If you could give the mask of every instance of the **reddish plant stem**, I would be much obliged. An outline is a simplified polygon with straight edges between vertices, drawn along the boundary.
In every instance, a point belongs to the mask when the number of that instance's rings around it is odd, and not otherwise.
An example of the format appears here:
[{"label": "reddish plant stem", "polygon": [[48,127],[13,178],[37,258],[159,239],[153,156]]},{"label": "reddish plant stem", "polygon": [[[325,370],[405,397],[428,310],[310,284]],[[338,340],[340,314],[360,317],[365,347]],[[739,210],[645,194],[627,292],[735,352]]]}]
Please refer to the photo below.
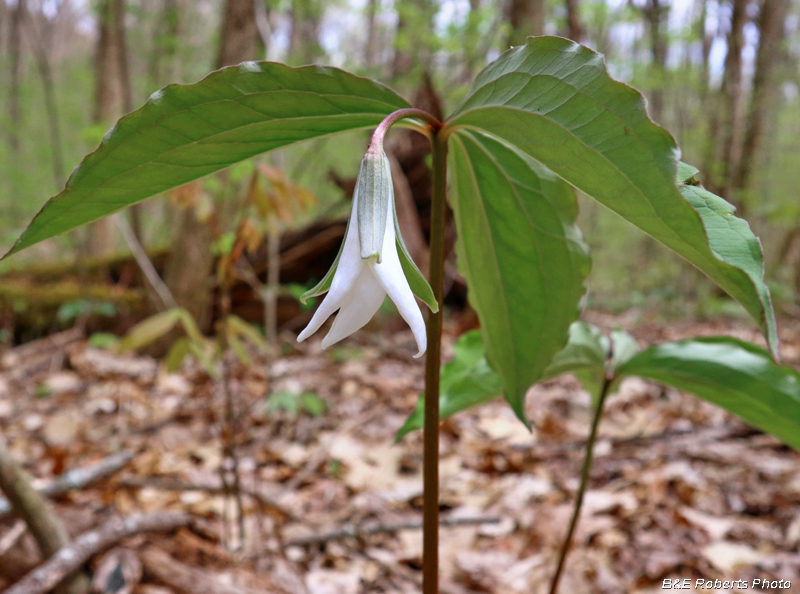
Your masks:
[{"label": "reddish plant stem", "polygon": [[384,138],[387,132],[392,125],[401,120],[407,118],[420,120],[426,124],[435,135],[442,127],[442,123],[435,117],[422,110],[414,108],[406,108],[394,112],[386,117],[375,130],[371,139],[368,151],[370,153],[382,152]]},{"label": "reddish plant stem", "polygon": [[437,129],[432,136],[433,176],[433,199],[431,219],[430,281],[439,308],[436,313],[430,313],[427,328],[427,351],[425,377],[424,445],[423,555],[423,594],[438,594],[439,465],[439,398],[443,309],[443,287],[445,254],[446,176],[447,141]]}]

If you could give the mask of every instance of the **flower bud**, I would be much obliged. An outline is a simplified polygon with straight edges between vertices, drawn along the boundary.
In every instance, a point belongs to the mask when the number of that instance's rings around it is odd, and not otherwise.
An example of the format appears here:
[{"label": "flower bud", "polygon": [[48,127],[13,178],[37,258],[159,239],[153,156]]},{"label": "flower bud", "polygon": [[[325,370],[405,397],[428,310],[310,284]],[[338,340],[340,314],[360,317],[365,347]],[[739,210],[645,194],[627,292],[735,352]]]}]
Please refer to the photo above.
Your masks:
[{"label": "flower bud", "polygon": [[367,152],[361,162],[360,171],[356,182],[355,197],[357,205],[357,213],[360,253],[362,259],[367,259],[375,256],[379,264],[382,260],[382,250],[390,206],[393,202],[393,188],[390,163],[384,152],[380,150],[379,152]]}]

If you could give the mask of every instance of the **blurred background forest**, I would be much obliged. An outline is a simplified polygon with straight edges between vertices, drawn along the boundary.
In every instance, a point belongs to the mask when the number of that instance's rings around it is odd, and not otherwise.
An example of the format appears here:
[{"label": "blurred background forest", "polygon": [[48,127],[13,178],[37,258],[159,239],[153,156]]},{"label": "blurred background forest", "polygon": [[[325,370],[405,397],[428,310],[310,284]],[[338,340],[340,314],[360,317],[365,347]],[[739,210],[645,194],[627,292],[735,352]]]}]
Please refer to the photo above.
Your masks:
[{"label": "blurred background forest", "polygon": [[[139,106],[164,84],[194,82],[215,68],[248,60],[268,59],[293,65],[328,64],[381,80],[423,108],[447,114],[459,103],[479,70],[510,46],[522,43],[527,35],[553,34],[572,38],[603,53],[613,76],[645,92],[652,118],[676,136],[685,160],[701,169],[702,183],[734,204],[763,240],[768,276],[779,311],[796,314],[800,269],[800,203],[796,196],[800,173],[800,67],[800,2],[791,0],[280,0],[0,0],[0,248],[5,252],[47,198],[56,194],[84,155],[94,149],[117,118]],[[0,265],[0,307],[4,342],[31,339],[69,324],[79,317],[130,314],[126,325],[158,306],[129,255],[132,236],[144,247],[175,298],[207,328],[220,301],[210,286],[216,259],[243,243],[249,247],[247,270],[238,274],[243,290],[234,293],[234,309],[251,323],[262,320],[259,286],[266,281],[269,253],[280,251],[281,282],[289,285],[278,304],[278,320],[299,327],[303,312],[291,296],[323,274],[336,252],[366,132],[284,149],[144,203],[126,213],[40,245]],[[698,272],[595,202],[581,201],[581,222],[594,258],[587,305],[616,312],[630,310],[652,316],[743,314],[743,310],[719,293]],[[395,133],[396,189],[403,227],[418,261],[426,258],[427,143],[407,133]],[[464,303],[463,286],[451,265],[451,301]]]}]

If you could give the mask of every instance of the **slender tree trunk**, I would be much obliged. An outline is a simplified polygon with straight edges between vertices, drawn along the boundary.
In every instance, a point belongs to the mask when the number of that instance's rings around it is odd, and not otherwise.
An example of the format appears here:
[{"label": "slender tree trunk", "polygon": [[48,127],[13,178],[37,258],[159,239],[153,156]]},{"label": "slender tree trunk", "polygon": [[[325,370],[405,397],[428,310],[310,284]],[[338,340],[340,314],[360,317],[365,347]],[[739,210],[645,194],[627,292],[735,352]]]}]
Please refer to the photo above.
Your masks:
[{"label": "slender tree trunk", "polygon": [[[177,207],[175,213],[174,233],[171,252],[165,265],[164,280],[178,305],[188,310],[198,322],[201,328],[206,329],[210,317],[211,289],[209,281],[212,275],[214,259],[211,249],[213,234],[207,222],[198,220],[192,199],[189,204]],[[260,36],[256,23],[256,14],[253,0],[226,0],[216,64],[217,69],[257,58]],[[203,186],[192,184],[190,193],[199,194]]]},{"label": "slender tree trunk", "polygon": [[730,195],[737,153],[740,123],[740,111],[742,91],[742,51],[744,43],[743,29],[747,19],[747,7],[750,0],[733,0],[731,27],[728,37],[728,53],[726,57],[723,81],[723,99],[721,107],[722,119],[720,145],[722,151],[721,166],[721,180],[720,195],[727,199]]},{"label": "slender tree trunk", "polygon": [[174,62],[180,28],[180,13],[177,0],[163,0],[160,17],[156,26],[153,43],[153,47],[148,68],[148,74],[153,90],[161,87],[164,83],[173,79],[175,74]]},{"label": "slender tree trunk", "polygon": [[666,85],[666,71],[667,43],[664,34],[664,28],[668,19],[669,5],[662,0],[647,0],[643,13],[647,22],[650,40],[652,65],[651,74],[653,82],[653,87],[650,93],[650,116],[658,123],[664,124],[664,89]]},{"label": "slender tree trunk", "polygon": [[368,0],[366,11],[367,38],[364,53],[364,68],[369,71],[374,68],[377,50],[377,24],[378,0]]},{"label": "slender tree trunk", "polygon": [[[127,69],[127,60],[125,56],[124,33],[125,0],[103,0],[97,5],[98,32],[94,55],[94,101],[92,122],[107,128],[125,111],[132,109],[132,96],[129,77],[125,76]],[[106,218],[90,224],[87,241],[84,251],[96,256],[106,255],[114,249],[115,229],[111,218]]]},{"label": "slender tree trunk", "polygon": [[256,58],[260,37],[257,26],[254,0],[227,0],[225,4],[225,10],[216,67],[220,68]]},{"label": "slender tree trunk", "polygon": [[322,53],[319,41],[319,35],[324,3],[320,4],[317,0],[294,0],[291,4],[291,32],[288,53],[290,62],[298,64],[310,64],[315,62]]},{"label": "slender tree trunk", "polygon": [[21,17],[28,20],[28,25],[26,29],[29,34],[27,38],[31,44],[43,87],[43,92],[51,145],[53,179],[58,192],[63,189],[65,181],[64,176],[63,153],[63,147],[60,134],[60,121],[56,98],[56,93],[48,49],[45,44],[45,36],[38,28],[30,12],[24,11]]},{"label": "slender tree trunk", "polygon": [[19,151],[19,129],[21,121],[20,98],[21,65],[22,59],[22,39],[23,17],[26,10],[26,0],[18,0],[16,7],[11,11],[9,36],[10,78],[8,90],[9,94],[9,102],[8,106],[10,125],[8,131],[8,140],[13,152]]},{"label": "slender tree trunk", "polygon": [[516,46],[524,44],[527,36],[534,35],[536,36],[543,35],[545,31],[545,20],[546,16],[545,9],[545,0],[509,0],[507,7],[507,20],[510,26],[510,32],[507,39],[508,46]]},{"label": "slender tree trunk", "polygon": [[743,44],[743,31],[746,20],[746,10],[749,0],[731,0],[731,20],[727,38],[728,51],[725,60],[723,78],[721,87],[707,102],[709,114],[709,129],[702,170],[705,175],[704,183],[712,191],[723,196],[727,196],[727,183],[735,154],[734,146],[741,91],[741,74],[742,66],[741,55]]},{"label": "slender tree trunk", "polygon": [[580,42],[582,37],[582,30],[580,21],[579,0],[565,0],[566,14],[566,37],[576,42]]},{"label": "slender tree trunk", "polygon": [[395,79],[410,72],[416,68],[426,66],[431,54],[431,42],[437,6],[432,0],[398,0],[395,4],[398,19],[396,29],[394,44],[395,51],[392,63],[392,78]]},{"label": "slender tree trunk", "polygon": [[713,35],[707,33],[706,28],[707,15],[708,11],[707,0],[697,0],[699,4],[699,15],[696,24],[696,37],[701,40],[702,56],[700,76],[700,97],[702,105],[705,106],[706,101],[708,94],[710,82],[709,78],[710,72],[709,62],[712,43],[713,43]]},{"label": "slender tree trunk", "polygon": [[762,4],[758,24],[760,34],[752,92],[740,160],[735,170],[731,196],[742,208],[748,205],[745,194],[750,187],[753,172],[763,140],[766,117],[776,93],[777,79],[775,71],[780,59],[780,47],[785,35],[784,19],[786,14],[787,2],[780,0],[765,0]]}]

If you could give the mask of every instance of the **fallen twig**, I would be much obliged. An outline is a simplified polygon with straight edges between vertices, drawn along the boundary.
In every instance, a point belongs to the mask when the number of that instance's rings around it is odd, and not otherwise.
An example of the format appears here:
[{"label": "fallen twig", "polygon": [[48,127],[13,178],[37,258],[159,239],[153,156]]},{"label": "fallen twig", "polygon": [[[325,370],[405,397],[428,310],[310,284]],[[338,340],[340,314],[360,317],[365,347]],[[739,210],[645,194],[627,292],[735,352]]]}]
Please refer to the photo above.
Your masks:
[{"label": "fallen twig", "polygon": [[106,550],[123,539],[143,532],[166,531],[190,524],[191,518],[188,514],[171,512],[161,512],[148,515],[136,515],[125,518],[113,518],[97,529],[85,532],[70,543],[62,547],[47,561],[32,571],[18,582],[6,590],[4,594],[45,594],[59,584],[65,577],[79,568],[94,556]]},{"label": "fallen twig", "polygon": [[[334,540],[345,538],[356,538],[378,534],[399,532],[405,530],[418,530],[422,528],[422,520],[412,520],[393,524],[373,524],[375,523],[357,525],[353,524],[347,525],[325,533],[292,539],[286,542],[285,546],[307,546],[315,544],[322,544]],[[464,526],[490,524],[496,524],[500,522],[500,518],[494,517],[486,517],[482,518],[445,518],[440,521],[440,526]]]},{"label": "fallen twig", "polygon": [[[130,452],[124,451],[108,457],[95,464],[85,467],[72,469],[66,472],[50,483],[36,490],[42,495],[49,497],[57,496],[72,490],[80,489],[98,480],[108,477],[122,468],[134,455]],[[0,518],[11,511],[11,505],[7,499],[0,499]]]},{"label": "fallen twig", "polygon": [[[38,493],[31,484],[30,478],[14,459],[6,444],[4,437],[0,436],[0,489],[5,493],[15,513],[24,521],[34,538],[43,557],[51,559],[69,541],[69,535],[58,517],[53,511],[44,497]],[[88,591],[90,586],[87,575],[77,573],[69,578],[60,592],[64,594],[76,594]],[[69,571],[63,574],[59,581],[81,566],[77,565]]]},{"label": "fallen twig", "polygon": [[[119,480],[119,485],[130,487],[148,487],[166,491],[202,491],[214,494],[226,494],[225,487],[220,483],[191,483],[176,478],[149,476],[139,477],[133,477],[124,477]],[[262,504],[277,511],[289,519],[296,520],[295,516],[272,498],[265,494],[253,489],[242,487],[241,492]]]},{"label": "fallen twig", "polygon": [[[153,548],[141,550],[140,557],[144,566],[145,574],[168,586],[169,588],[182,594],[257,594],[255,590],[226,583],[218,579],[216,575],[208,571],[190,566],[175,559],[163,551]],[[277,592],[271,588],[270,592]]]}]

